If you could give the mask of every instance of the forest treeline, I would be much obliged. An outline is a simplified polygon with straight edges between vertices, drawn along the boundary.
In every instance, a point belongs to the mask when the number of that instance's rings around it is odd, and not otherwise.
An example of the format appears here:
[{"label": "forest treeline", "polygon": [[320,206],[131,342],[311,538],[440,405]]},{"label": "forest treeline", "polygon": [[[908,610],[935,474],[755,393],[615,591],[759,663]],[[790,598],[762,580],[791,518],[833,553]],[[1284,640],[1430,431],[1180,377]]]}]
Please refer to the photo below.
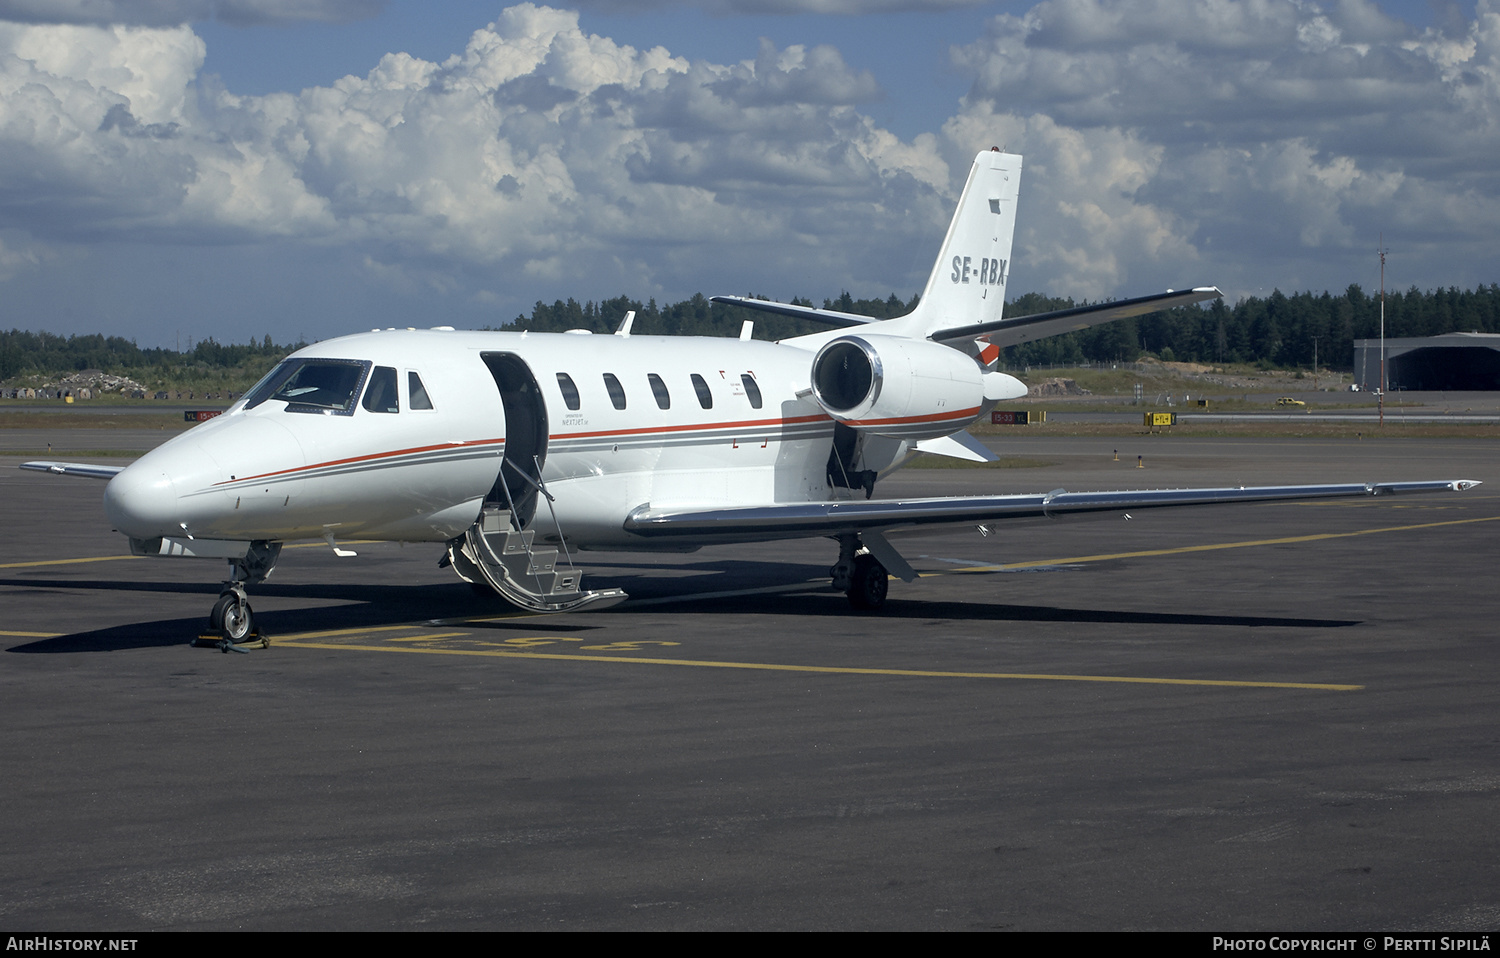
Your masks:
[{"label": "forest treeline", "polygon": [[31,374],[55,377],[90,369],[137,378],[178,374],[186,369],[211,372],[261,366],[267,369],[282,357],[306,343],[276,345],[269,336],[243,345],[221,344],[211,338],[199,342],[186,351],[162,348],[140,348],[132,341],[123,337],[94,334],[62,336],[50,332],[0,331],[0,380]]},{"label": "forest treeline", "polygon": [[[1281,368],[1312,367],[1316,348],[1318,364],[1326,368],[1351,369],[1354,340],[1379,337],[1381,297],[1352,284],[1341,294],[1307,292],[1244,298],[1231,307],[1220,301],[1153,313],[1006,349],[1005,363],[1012,366],[1097,361],[1133,361],[1147,355],[1166,360],[1211,364],[1248,363]],[[581,328],[601,333],[614,331],[629,309],[638,313],[632,328],[636,334],[735,336],[743,320],[754,320],[756,339],[778,339],[828,328],[807,322],[736,307],[713,306],[700,294],[666,308],[621,297],[596,304],[571,300],[536,304],[530,316],[518,316],[509,328],[554,331]],[[1465,291],[1453,288],[1424,292],[1416,288],[1385,294],[1385,325],[1387,338],[1424,336],[1461,331],[1500,333],[1500,283]],[[916,305],[917,298],[853,299],[846,291],[839,299],[824,299],[821,307],[883,319],[903,315]],[[1031,293],[1007,303],[1005,317],[1012,318],[1088,304]],[[793,304],[813,306],[808,299],[792,299]]]},{"label": "forest treeline", "polygon": [[[1341,294],[1303,292],[1242,299],[1232,307],[1220,301],[1150,314],[1007,349],[1005,362],[1013,366],[1094,361],[1133,361],[1147,355],[1162,359],[1212,364],[1249,363],[1282,368],[1311,367],[1315,348],[1321,367],[1347,370],[1352,366],[1353,340],[1379,336],[1380,298],[1353,284]],[[69,336],[14,330],[0,333],[0,381],[23,375],[61,376],[87,369],[158,379],[191,370],[203,373],[264,368],[303,344],[274,344],[269,335],[241,346],[205,339],[186,351],[140,347],[126,338],[94,334]],[[536,304],[530,315],[521,315],[501,329],[547,331],[586,329],[605,334],[617,328],[628,310],[636,311],[635,334],[736,336],[743,320],[754,320],[754,338],[772,341],[826,328],[804,321],[731,306],[715,306],[700,294],[675,304],[644,303],[624,297],[581,304],[572,299]],[[1386,337],[1413,337],[1460,331],[1500,333],[1500,283],[1465,291],[1454,288],[1386,293]],[[821,307],[883,319],[903,315],[916,305],[917,298],[855,299],[847,291],[835,299],[824,299]],[[1005,316],[1016,317],[1087,304],[1030,293],[1008,303]],[[810,299],[792,299],[793,303],[812,307]]]}]

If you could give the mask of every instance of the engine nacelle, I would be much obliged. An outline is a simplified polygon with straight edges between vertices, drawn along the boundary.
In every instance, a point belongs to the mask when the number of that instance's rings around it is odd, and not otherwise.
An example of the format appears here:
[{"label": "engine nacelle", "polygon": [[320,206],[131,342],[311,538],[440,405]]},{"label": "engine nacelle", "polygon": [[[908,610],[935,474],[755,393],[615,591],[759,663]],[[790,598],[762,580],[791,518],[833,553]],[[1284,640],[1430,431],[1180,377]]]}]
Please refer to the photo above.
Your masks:
[{"label": "engine nacelle", "polygon": [[[980,415],[990,399],[1006,398],[998,395],[986,396],[986,378],[1003,374],[985,374],[972,358],[953,348],[929,341],[877,335],[849,335],[827,342],[816,355],[811,370],[812,389],[817,402],[829,416],[861,432],[914,440],[945,436],[969,424]],[[1002,377],[1019,386],[1011,377]]]}]

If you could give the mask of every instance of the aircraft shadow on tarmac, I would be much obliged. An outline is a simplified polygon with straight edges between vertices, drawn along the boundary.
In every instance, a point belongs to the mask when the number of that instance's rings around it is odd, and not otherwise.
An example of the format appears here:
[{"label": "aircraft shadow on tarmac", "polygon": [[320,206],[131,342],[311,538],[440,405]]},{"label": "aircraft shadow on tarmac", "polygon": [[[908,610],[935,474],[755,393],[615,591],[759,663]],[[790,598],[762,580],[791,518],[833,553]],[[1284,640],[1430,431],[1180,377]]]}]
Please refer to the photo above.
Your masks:
[{"label": "aircraft shadow on tarmac", "polygon": [[[609,621],[588,613],[546,618],[542,627],[537,616],[522,613],[507,619],[510,608],[498,599],[476,596],[462,583],[395,585],[266,583],[254,595],[268,601],[257,610],[258,625],[274,643],[276,635],[411,624],[437,619],[472,619],[465,628],[506,631],[588,632],[608,627]],[[1086,608],[922,598],[919,586],[891,600],[873,617],[928,621],[1059,622],[1176,627],[1288,628],[1324,629],[1357,626],[1361,620]],[[613,614],[655,615],[670,619],[704,615],[724,616],[777,615],[849,618],[853,614],[843,596],[831,591],[813,573],[802,592],[784,573],[805,570],[782,567],[781,581],[789,588],[769,603],[766,594],[694,597],[686,586],[699,576],[654,581],[651,598],[673,600],[615,607]],[[207,612],[203,616],[126,623],[102,629],[42,639],[11,647],[10,652],[36,654],[101,652],[183,645],[207,630]],[[212,595],[214,587],[199,583],[160,583],[98,579],[0,579],[0,586],[30,591],[57,589]],[[338,603],[293,609],[267,608],[279,599]],[[730,582],[745,581],[720,565],[711,568],[714,579]],[[631,575],[609,577],[629,590]]]},{"label": "aircraft shadow on tarmac", "polygon": [[1344,628],[1362,624],[1361,620],[1165,612],[1113,609],[1092,609],[923,599],[915,595],[889,598],[880,611],[873,613],[853,613],[842,595],[815,593],[812,583],[807,594],[780,595],[774,604],[766,604],[764,596],[693,599],[687,597],[671,607],[673,612],[847,617],[854,615],[883,618],[955,621],[1054,622],[1179,626],[1221,626],[1245,628]]}]

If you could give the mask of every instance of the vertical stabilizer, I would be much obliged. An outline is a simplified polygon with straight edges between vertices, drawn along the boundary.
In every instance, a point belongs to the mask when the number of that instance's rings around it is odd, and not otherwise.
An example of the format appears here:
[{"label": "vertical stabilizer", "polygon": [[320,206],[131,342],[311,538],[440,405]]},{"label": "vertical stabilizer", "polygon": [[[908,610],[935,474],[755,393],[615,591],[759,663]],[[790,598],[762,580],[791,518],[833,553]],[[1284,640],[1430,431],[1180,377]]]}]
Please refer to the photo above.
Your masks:
[{"label": "vertical stabilizer", "polygon": [[1010,268],[1012,243],[1022,162],[1021,156],[992,150],[978,153],[940,252],[917,308],[908,316],[889,322],[888,331],[915,337],[924,337],[936,330],[1001,320]]}]

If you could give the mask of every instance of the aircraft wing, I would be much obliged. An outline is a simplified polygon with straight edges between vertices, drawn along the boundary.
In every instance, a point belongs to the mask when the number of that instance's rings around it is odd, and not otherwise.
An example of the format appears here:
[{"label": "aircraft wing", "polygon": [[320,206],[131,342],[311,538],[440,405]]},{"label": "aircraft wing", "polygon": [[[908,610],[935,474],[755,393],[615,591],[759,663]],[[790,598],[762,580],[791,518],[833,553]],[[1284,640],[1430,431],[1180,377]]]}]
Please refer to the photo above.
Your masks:
[{"label": "aircraft wing", "polygon": [[1215,286],[1165,292],[1126,300],[1072,308],[1016,318],[942,329],[933,332],[929,338],[938,342],[956,344],[982,337],[995,346],[1004,347],[1071,332],[1108,322],[1220,297],[1221,293]]},{"label": "aircraft wing", "polygon": [[20,464],[19,468],[27,470],[47,472],[56,474],[108,480],[123,470],[126,466],[114,466],[44,461],[35,461]]},{"label": "aircraft wing", "polygon": [[712,296],[710,302],[741,307],[810,321],[837,327],[854,327],[879,322],[876,318],[857,314],[851,314],[837,311],[734,296]]},{"label": "aircraft wing", "polygon": [[665,539],[680,536],[729,542],[759,541],[885,531],[907,527],[1138,510],[1178,506],[1342,498],[1465,490],[1481,484],[1473,480],[1430,481],[1069,493],[1061,489],[1042,494],[890,500],[858,500],[702,510],[653,509],[648,503],[631,512],[623,528],[645,538]]}]

